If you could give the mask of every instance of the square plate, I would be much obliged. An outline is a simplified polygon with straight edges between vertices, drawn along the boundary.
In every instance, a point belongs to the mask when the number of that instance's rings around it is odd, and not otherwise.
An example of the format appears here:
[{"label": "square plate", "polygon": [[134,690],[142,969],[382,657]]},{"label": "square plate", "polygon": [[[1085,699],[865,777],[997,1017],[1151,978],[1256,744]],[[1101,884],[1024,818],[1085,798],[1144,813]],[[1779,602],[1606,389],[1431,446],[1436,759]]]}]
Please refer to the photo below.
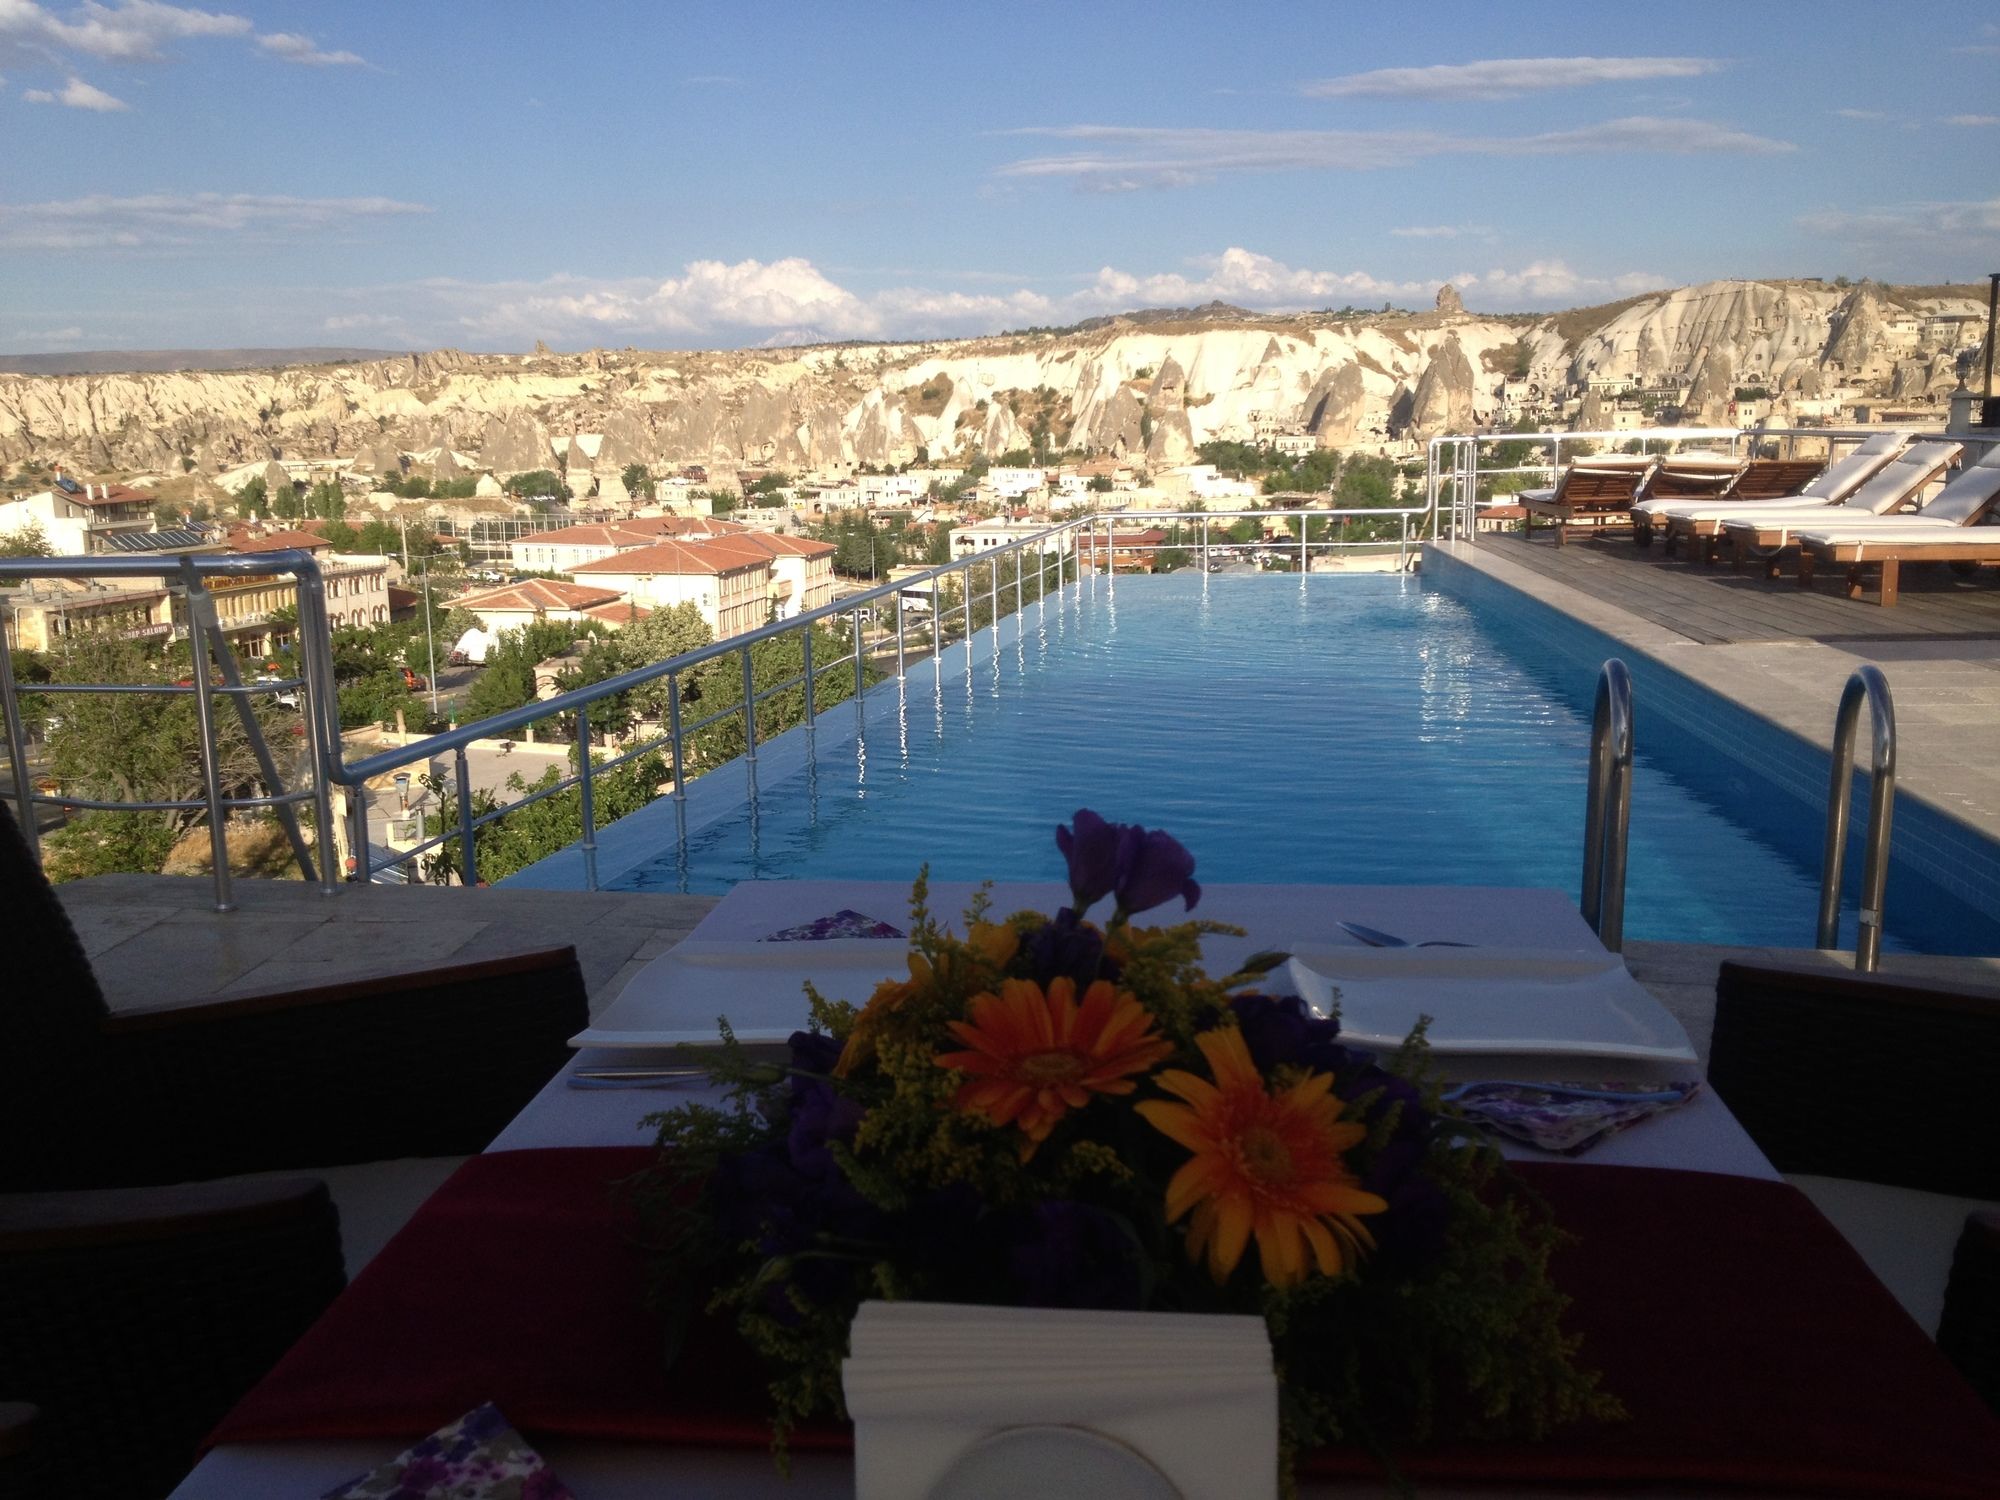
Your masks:
[{"label": "square plate", "polygon": [[591,1026],[570,1039],[571,1047],[632,1048],[720,1044],[718,1017],[727,1017],[739,1042],[783,1042],[808,1023],[808,1004],[803,985],[809,979],[827,999],[863,1004],[881,980],[907,977],[907,940],[865,939],[771,942],[688,939],[640,970]]},{"label": "square plate", "polygon": [[1294,988],[1317,1014],[1339,1007],[1343,1037],[1363,1046],[1392,1049],[1400,1044],[1422,1014],[1432,1018],[1428,1041],[1435,1052],[1569,1055],[1694,1062],[1696,1054],[1680,1023],[1629,974],[1618,954],[1573,950],[1513,948],[1374,948],[1347,946],[1299,946],[1285,967]]}]

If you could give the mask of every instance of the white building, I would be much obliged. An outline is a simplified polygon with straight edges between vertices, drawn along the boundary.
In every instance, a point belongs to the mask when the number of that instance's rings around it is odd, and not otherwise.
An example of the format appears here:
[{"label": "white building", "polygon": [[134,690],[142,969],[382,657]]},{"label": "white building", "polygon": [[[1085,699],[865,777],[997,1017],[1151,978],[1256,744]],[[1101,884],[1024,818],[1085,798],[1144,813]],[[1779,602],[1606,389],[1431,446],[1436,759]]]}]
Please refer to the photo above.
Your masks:
[{"label": "white building", "polygon": [[[954,528],[949,536],[954,559],[1004,546],[1030,538],[1049,530],[1047,525],[1035,522],[980,521],[965,523]],[[1039,550],[1045,555],[1069,555],[1073,550],[1073,532],[1066,532],[1048,539]]]},{"label": "white building", "polygon": [[58,473],[52,489],[0,503],[0,538],[37,528],[55,556],[81,556],[116,550],[112,535],[153,531],[153,507],[158,503],[155,495],[115,483],[80,482]]}]

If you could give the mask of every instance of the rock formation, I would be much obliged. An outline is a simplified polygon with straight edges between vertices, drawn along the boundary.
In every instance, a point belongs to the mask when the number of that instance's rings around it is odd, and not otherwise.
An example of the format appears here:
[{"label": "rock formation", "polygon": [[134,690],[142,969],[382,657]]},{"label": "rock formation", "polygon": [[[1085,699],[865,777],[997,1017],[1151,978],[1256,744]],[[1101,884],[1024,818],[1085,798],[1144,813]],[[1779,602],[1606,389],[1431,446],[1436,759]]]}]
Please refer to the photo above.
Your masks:
[{"label": "rock formation", "polygon": [[273,458],[352,457],[367,475],[397,471],[403,454],[444,448],[500,475],[560,467],[552,434],[600,434],[590,473],[615,475],[634,462],[664,473],[680,465],[893,465],[1030,448],[1038,431],[1058,447],[1115,453],[1157,466],[1190,460],[1203,442],[1290,431],[1338,448],[1462,429],[1502,417],[1502,388],[1548,398],[1536,420],[1582,419],[1585,392],[1645,387],[1660,404],[1719,419],[1738,386],[1766,387],[1783,403],[1842,395],[1921,400],[1949,387],[1955,365],[1984,329],[1984,288],[1902,289],[1865,282],[1850,289],[1814,281],[1718,281],[1558,315],[1508,318],[1465,313],[1453,287],[1440,288],[1434,312],[1266,317],[1221,307],[1103,319],[1057,333],[905,344],[717,352],[472,355],[449,349],[364,363],[200,372],[0,376],[0,463],[58,460],[95,474],[194,468],[206,476]]}]

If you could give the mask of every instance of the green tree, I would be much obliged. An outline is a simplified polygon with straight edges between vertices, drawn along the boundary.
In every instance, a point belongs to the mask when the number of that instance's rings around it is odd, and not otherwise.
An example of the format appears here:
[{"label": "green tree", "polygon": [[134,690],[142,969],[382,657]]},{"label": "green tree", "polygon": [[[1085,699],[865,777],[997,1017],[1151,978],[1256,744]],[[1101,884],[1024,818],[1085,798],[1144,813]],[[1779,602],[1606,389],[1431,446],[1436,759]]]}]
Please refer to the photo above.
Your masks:
[{"label": "green tree", "polygon": [[262,475],[251,477],[236,493],[236,503],[239,513],[248,518],[262,519],[270,517],[271,509],[267,483]]},{"label": "green tree", "polygon": [[563,500],[572,499],[572,492],[557,474],[547,469],[539,469],[514,475],[503,482],[503,489],[519,498],[538,497],[553,497]]},{"label": "green tree", "polygon": [[294,487],[288,483],[280,486],[270,502],[270,512],[275,517],[288,520],[299,518],[303,512],[303,505]]},{"label": "green tree", "polygon": [[633,463],[627,465],[621,473],[621,479],[628,493],[634,497],[650,500],[656,498],[656,482],[645,464]]},{"label": "green tree", "polygon": [[335,481],[325,480],[317,483],[311,488],[305,499],[305,514],[312,517],[334,520],[343,520],[347,510],[347,500],[342,486]]},{"label": "green tree", "polygon": [[0,558],[30,558],[52,556],[52,549],[38,520],[30,518],[12,532],[0,533]]}]

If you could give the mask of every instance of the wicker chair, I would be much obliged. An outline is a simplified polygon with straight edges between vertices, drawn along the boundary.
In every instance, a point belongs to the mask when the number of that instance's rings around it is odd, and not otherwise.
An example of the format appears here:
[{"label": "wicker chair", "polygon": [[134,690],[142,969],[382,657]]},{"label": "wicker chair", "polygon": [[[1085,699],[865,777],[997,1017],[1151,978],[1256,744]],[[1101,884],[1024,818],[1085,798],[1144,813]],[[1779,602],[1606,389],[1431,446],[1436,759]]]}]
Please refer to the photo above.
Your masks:
[{"label": "wicker chair", "polygon": [[80,1500],[157,1500],[185,1476],[202,1438],[320,1314],[344,1285],[337,1217],[324,1184],[310,1179],[263,1180],[131,1190],[0,1195],[0,1392],[32,1398],[36,1408],[16,1407],[11,1432],[0,1426],[0,1497],[76,1497]]},{"label": "wicker chair", "polygon": [[275,994],[110,1015],[72,927],[5,805],[0,802],[0,907],[9,917],[8,981],[0,995],[0,1191],[145,1185],[402,1157],[463,1155],[481,1150],[562,1065],[568,1037],[588,1024],[587,997],[573,948],[561,949]]},{"label": "wicker chair", "polygon": [[[1708,1079],[1775,1166],[1783,1173],[1843,1178],[1972,1199],[2000,1200],[2000,1112],[1994,1108],[1993,1081],[2000,1076],[2000,991],[1833,971],[1799,971],[1725,962],[1720,967]],[[2000,1412],[2000,1214],[1974,1213],[1958,1245],[1938,1332],[1940,1346]]]}]

